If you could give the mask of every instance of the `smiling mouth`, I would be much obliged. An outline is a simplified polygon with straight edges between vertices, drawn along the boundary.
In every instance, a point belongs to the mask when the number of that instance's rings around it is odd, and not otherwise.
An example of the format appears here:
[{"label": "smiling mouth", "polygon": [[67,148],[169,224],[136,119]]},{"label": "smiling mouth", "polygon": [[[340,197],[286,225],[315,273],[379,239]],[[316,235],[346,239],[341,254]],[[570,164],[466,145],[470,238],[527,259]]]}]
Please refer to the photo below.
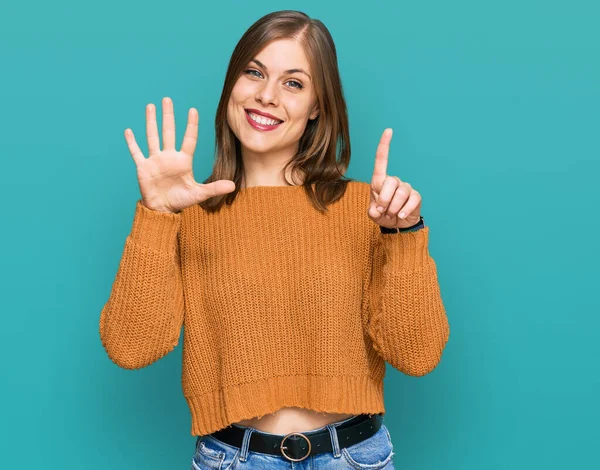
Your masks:
[{"label": "smiling mouth", "polygon": [[279,127],[284,121],[267,118],[245,110],[246,117],[250,125],[254,128],[258,130],[265,131],[273,130]]}]

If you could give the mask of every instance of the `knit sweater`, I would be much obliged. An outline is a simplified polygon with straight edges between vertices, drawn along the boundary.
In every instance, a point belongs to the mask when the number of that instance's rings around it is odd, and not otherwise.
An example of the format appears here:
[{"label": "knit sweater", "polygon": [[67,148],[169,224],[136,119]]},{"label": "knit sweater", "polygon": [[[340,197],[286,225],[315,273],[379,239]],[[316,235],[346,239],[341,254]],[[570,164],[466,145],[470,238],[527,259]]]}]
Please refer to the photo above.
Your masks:
[{"label": "knit sweater", "polygon": [[244,419],[263,416],[289,406],[336,413],[385,413],[383,390],[385,363],[410,376],[423,376],[437,367],[449,337],[449,326],[439,287],[435,263],[428,251],[429,226],[416,231],[386,234],[366,215],[370,200],[370,184],[351,180],[343,196],[322,213],[313,207],[302,186],[256,186],[241,189],[233,203],[212,214],[196,204],[178,213],[155,212],[137,201],[131,231],[127,238],[110,295],[100,314],[100,339],[110,359],[122,368],[135,369],[150,365],[178,346],[183,325],[182,389],[191,413],[191,435],[205,435]]}]

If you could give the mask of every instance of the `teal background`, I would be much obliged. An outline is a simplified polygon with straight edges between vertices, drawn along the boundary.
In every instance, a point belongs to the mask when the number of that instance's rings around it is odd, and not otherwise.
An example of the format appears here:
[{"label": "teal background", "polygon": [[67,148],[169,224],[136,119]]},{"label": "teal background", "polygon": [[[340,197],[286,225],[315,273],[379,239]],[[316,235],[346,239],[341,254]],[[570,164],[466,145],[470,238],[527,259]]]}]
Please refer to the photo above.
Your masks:
[{"label": "teal background", "polygon": [[210,174],[214,145],[214,116],[230,54],[244,31],[263,14],[284,8],[299,9],[326,23],[335,40],[350,115],[353,156],[348,176],[370,182],[378,139],[386,126],[394,129],[388,172],[412,184],[423,196],[422,212],[430,230],[430,251],[436,263],[452,334],[439,367],[423,378],[408,377],[389,366],[385,387],[386,423],[392,435],[398,469],[529,469],[600,468],[597,450],[600,386],[598,205],[600,73],[599,3],[591,1],[522,1],[330,2],[305,0],[301,2],[158,2],[152,1],[85,3],[71,1],[4,3],[0,17],[2,201],[2,385],[1,467],[59,469],[189,469],[194,446],[189,412],[181,391],[181,347],[148,368],[135,371],[119,369],[105,354],[98,335],[99,312],[109,295],[139,194],[134,164],[122,133],[131,126],[145,155],[145,105],[168,96],[174,99],[179,149],[190,106],[200,110],[200,130],[194,166],[197,182]]}]

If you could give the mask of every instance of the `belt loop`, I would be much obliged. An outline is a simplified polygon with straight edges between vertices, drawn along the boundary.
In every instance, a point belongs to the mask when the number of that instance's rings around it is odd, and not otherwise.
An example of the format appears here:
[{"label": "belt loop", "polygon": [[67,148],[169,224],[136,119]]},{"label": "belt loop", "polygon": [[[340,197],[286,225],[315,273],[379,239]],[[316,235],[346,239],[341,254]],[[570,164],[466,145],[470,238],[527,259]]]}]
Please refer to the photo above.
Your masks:
[{"label": "belt loop", "polygon": [[335,427],[334,424],[329,424],[326,426],[330,434],[331,441],[332,445],[332,450],[334,458],[338,458],[342,456],[341,455],[338,438],[337,432]]},{"label": "belt loop", "polygon": [[246,427],[245,430],[243,440],[241,447],[239,460],[243,462],[245,462],[247,459],[248,452],[251,436],[254,430],[252,427]]}]

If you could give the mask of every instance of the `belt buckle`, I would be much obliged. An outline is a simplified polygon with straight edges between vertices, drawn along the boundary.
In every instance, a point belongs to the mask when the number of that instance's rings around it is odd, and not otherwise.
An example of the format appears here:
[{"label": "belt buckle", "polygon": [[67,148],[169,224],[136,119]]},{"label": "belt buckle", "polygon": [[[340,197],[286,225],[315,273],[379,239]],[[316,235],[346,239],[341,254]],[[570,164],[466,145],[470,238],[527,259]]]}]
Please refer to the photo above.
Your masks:
[{"label": "belt buckle", "polygon": [[[282,439],[280,446],[280,448],[282,455],[288,459],[288,460],[297,462],[306,459],[310,453],[311,449],[311,443],[307,436],[301,433],[297,432],[293,432],[288,434]],[[285,440],[292,435],[297,435],[301,436],[307,441],[308,445],[308,450],[305,456],[301,457],[302,458],[295,459],[287,455],[283,450],[288,448],[288,447],[284,445]]]}]

